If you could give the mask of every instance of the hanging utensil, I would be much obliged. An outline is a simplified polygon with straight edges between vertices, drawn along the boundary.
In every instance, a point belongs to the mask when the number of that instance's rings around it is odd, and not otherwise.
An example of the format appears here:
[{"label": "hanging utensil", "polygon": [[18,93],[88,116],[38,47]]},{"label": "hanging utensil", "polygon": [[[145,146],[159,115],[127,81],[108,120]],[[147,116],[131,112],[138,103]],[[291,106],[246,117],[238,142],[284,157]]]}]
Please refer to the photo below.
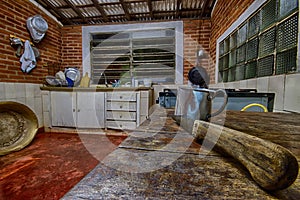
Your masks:
[{"label": "hanging utensil", "polygon": [[199,50],[197,53],[197,57],[195,66],[189,71],[188,76],[188,80],[195,86],[202,88],[208,88],[209,84],[209,79],[210,79],[208,74],[206,70],[206,69],[201,66],[201,60],[205,58],[206,58],[206,56],[203,50]]},{"label": "hanging utensil", "polygon": [[21,55],[21,50],[23,46],[23,43],[20,38],[10,38],[11,44],[11,46],[15,46],[17,48],[16,55],[18,57],[22,56]]}]

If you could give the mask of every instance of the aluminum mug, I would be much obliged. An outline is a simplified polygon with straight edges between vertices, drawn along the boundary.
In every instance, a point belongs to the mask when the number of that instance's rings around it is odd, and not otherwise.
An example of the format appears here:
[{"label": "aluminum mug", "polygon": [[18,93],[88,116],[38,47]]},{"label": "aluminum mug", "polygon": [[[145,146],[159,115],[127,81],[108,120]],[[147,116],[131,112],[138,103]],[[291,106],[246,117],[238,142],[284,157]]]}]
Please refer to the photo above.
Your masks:
[{"label": "aluminum mug", "polygon": [[[175,115],[190,119],[199,120],[209,121],[210,118],[215,116],[221,113],[225,108],[228,101],[228,97],[226,92],[222,89],[214,90],[203,88],[180,87],[178,90],[176,103],[175,110]],[[222,94],[224,98],[224,100],[222,106],[216,111],[212,113],[212,101],[218,94]]]}]

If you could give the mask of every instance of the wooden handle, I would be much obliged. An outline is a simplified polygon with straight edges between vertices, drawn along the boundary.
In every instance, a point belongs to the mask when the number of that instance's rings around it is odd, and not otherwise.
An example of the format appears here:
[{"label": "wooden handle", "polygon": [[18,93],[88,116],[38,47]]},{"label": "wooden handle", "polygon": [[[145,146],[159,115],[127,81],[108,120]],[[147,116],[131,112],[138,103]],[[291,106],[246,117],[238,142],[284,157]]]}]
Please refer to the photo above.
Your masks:
[{"label": "wooden handle", "polygon": [[283,147],[266,140],[238,131],[229,128],[199,120],[195,120],[192,133],[197,139],[204,139],[211,143],[215,143],[214,147],[221,153],[223,152],[233,157],[246,167],[257,184],[266,190],[280,190],[289,187],[294,182],[297,177],[299,168],[297,160],[293,154],[290,151]]}]

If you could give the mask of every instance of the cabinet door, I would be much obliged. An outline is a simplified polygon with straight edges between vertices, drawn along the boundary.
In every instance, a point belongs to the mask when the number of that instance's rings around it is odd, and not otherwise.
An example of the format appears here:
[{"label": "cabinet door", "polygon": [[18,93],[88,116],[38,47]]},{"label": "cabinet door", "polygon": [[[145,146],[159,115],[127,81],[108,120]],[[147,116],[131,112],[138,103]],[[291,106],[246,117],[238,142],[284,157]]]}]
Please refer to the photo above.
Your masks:
[{"label": "cabinet door", "polygon": [[104,128],[105,120],[105,114],[104,110],[105,108],[104,93],[100,92],[77,92],[77,127],[80,128]]},{"label": "cabinet door", "polygon": [[51,122],[52,126],[74,127],[76,126],[76,111],[75,113],[76,107],[76,93],[74,92],[60,92],[52,91],[51,94]]}]

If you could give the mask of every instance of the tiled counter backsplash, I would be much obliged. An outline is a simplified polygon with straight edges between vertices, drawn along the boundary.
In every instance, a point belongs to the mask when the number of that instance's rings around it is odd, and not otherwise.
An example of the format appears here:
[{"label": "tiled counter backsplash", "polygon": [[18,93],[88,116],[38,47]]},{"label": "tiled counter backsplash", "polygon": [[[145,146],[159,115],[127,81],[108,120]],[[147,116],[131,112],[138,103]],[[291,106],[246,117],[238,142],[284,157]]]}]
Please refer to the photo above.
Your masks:
[{"label": "tiled counter backsplash", "polygon": [[275,93],[274,112],[279,111],[287,111],[296,112],[300,113],[300,91],[299,87],[300,79],[300,73],[296,73],[298,74],[282,75],[272,76],[268,77],[264,77],[258,78],[226,83],[219,83],[210,86],[216,88],[222,88],[243,89],[257,89],[257,92],[264,92]]},{"label": "tiled counter backsplash", "polygon": [[35,113],[38,118],[39,123],[39,127],[43,127],[44,122],[43,121],[42,103],[42,99],[40,87],[41,86],[40,84],[20,83],[14,83],[0,82],[0,101],[12,101],[21,103],[26,105],[35,112]]}]

